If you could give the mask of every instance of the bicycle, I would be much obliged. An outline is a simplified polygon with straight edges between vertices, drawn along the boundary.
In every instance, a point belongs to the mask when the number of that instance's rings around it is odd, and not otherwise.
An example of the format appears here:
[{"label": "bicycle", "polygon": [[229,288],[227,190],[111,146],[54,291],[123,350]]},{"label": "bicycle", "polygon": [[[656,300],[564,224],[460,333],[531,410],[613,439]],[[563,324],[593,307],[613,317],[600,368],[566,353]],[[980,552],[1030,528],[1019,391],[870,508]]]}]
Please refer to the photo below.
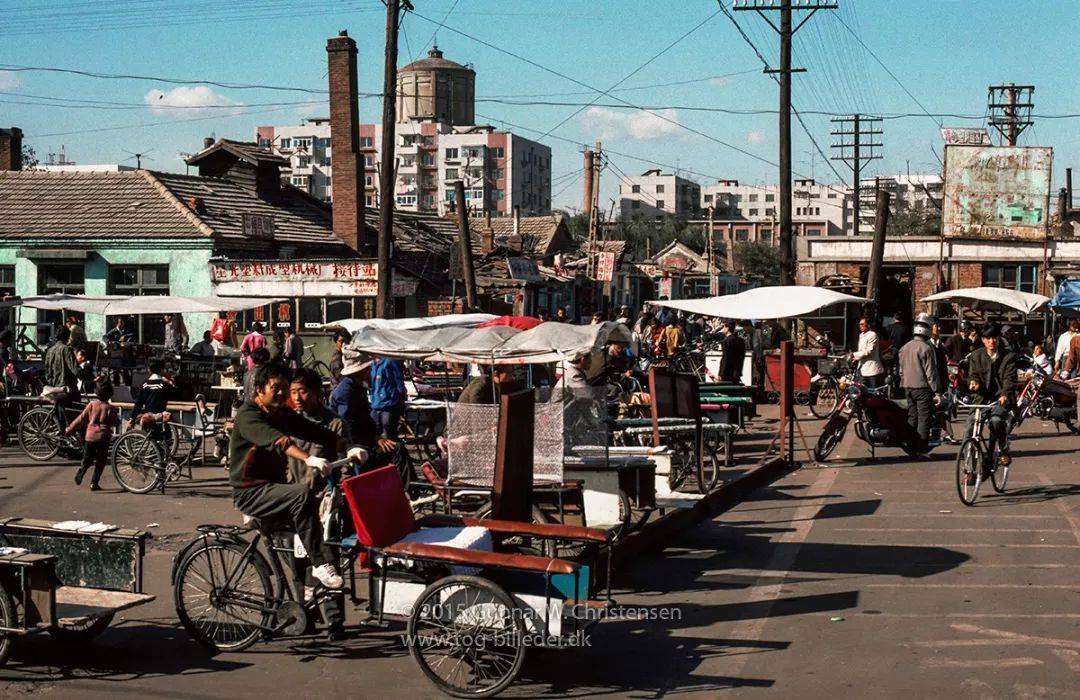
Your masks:
[{"label": "bicycle", "polygon": [[1009,465],[999,464],[995,454],[996,450],[990,448],[989,442],[982,435],[984,427],[989,420],[985,413],[997,404],[967,405],[974,413],[974,422],[970,437],[965,438],[958,453],[956,470],[958,494],[962,503],[967,506],[973,506],[977,498],[982,484],[988,473],[994,490],[998,493],[1005,493],[1009,472]]},{"label": "bicycle", "polygon": [[[152,426],[149,430],[134,428],[122,434],[113,445],[111,453],[111,464],[114,477],[123,490],[136,494],[145,494],[157,489],[164,493],[166,485],[182,478],[193,479],[192,466],[197,461],[205,464],[207,460],[207,444],[213,442],[218,436],[218,426],[212,419],[202,395],[196,397],[195,426],[170,421]],[[188,451],[176,459],[179,434],[185,434],[190,444]]]},{"label": "bicycle", "polygon": [[818,361],[816,374],[812,378],[810,383],[808,404],[812,414],[818,418],[826,418],[832,414],[840,403],[842,392],[837,374],[843,375],[844,368],[841,364],[841,358],[830,358]]},{"label": "bicycle", "polygon": [[301,365],[305,368],[313,370],[325,379],[330,379],[332,375],[330,368],[326,363],[316,358],[314,350],[315,344],[303,345],[304,352],[301,361]]},{"label": "bicycle", "polygon": [[48,461],[63,451],[72,457],[77,456],[83,446],[79,435],[66,435],[64,428],[68,421],[63,421],[63,414],[65,410],[75,415],[82,410],[82,405],[71,408],[53,401],[51,406],[39,406],[24,412],[17,425],[16,432],[18,444],[28,457],[36,461]]}]

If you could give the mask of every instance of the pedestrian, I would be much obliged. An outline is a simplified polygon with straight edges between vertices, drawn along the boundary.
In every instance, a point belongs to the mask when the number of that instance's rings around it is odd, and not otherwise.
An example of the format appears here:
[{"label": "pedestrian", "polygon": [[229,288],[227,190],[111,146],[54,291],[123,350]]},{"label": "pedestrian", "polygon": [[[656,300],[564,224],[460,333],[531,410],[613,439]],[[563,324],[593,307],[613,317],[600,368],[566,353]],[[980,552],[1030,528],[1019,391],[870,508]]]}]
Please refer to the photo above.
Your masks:
[{"label": "pedestrian", "polygon": [[372,419],[381,438],[397,441],[398,436],[398,428],[404,414],[407,394],[400,362],[391,358],[377,358],[372,363],[370,369],[370,399]]},{"label": "pedestrian", "polygon": [[878,388],[884,385],[885,369],[880,357],[880,341],[876,332],[871,326],[870,320],[866,317],[859,318],[858,327],[860,332],[857,350],[850,355],[851,359],[858,363],[858,373],[865,385],[870,388]]},{"label": "pedestrian", "polygon": [[148,365],[150,375],[139,389],[133,405],[131,421],[132,425],[147,430],[170,422],[172,417],[168,409],[168,403],[175,386],[171,379],[164,374],[164,363],[160,360],[153,360]]},{"label": "pedestrian", "polygon": [[263,325],[256,321],[252,326],[251,332],[249,332],[242,342],[240,348],[241,356],[246,359],[247,367],[249,369],[253,368],[255,364],[251,354],[257,349],[265,348],[267,344],[266,338],[263,334]]},{"label": "pedestrian", "polygon": [[554,321],[562,323],[568,323],[569,321],[568,315],[565,307],[561,306],[556,309]]},{"label": "pedestrian", "polygon": [[548,322],[550,319],[550,314],[546,308],[541,308],[536,311],[536,318],[542,322]]},{"label": "pedestrian", "polygon": [[90,394],[94,392],[96,377],[96,373],[92,364],[87,358],[85,349],[79,347],[75,352],[75,359],[77,370],[78,386],[80,394]]},{"label": "pedestrian", "polygon": [[633,316],[629,305],[624,304],[620,306],[619,313],[614,322],[627,326],[629,329],[633,322]]},{"label": "pedestrian", "polygon": [[163,316],[164,322],[164,347],[167,353],[178,356],[181,355],[189,343],[189,335],[181,314],[176,314],[168,313]]},{"label": "pedestrian", "polygon": [[126,323],[124,317],[118,316],[113,327],[105,334],[105,339],[112,343],[122,346],[131,342],[134,338],[134,334],[126,327]]},{"label": "pedestrian", "polygon": [[370,366],[359,353],[349,350],[344,355],[343,367],[340,381],[331,393],[329,400],[329,410],[345,421],[354,442],[362,446],[371,446],[376,445],[379,433],[373,418],[367,392],[363,385],[363,376],[368,370]]},{"label": "pedestrian", "polygon": [[85,427],[83,455],[81,465],[74,478],[76,485],[81,485],[87,471],[93,466],[90,491],[101,491],[99,482],[109,456],[109,446],[113,431],[120,424],[118,409],[109,403],[113,395],[113,385],[106,381],[99,381],[95,386],[94,392],[95,398],[91,400],[79,415],[64,429],[67,436]]},{"label": "pedestrian", "polygon": [[[988,422],[991,454],[999,454],[999,463],[1004,466],[1011,464],[1008,442],[1008,435],[1010,427],[1010,409],[1013,404],[1017,372],[1015,356],[1000,345],[1000,330],[994,324],[987,324],[981,332],[982,346],[970,354],[968,371],[970,391],[977,396],[980,404],[994,404],[989,410]],[[968,417],[967,437],[971,437],[974,429],[974,411]]]},{"label": "pedestrian", "polygon": [[686,341],[685,328],[685,321],[680,318],[676,318],[674,322],[663,329],[663,347],[665,355],[669,357],[674,356]]},{"label": "pedestrian", "polygon": [[597,311],[592,314],[591,318],[590,325],[597,325],[602,324],[605,320],[604,313]]},{"label": "pedestrian", "polygon": [[252,366],[246,369],[243,376],[243,400],[248,401],[252,400],[254,396],[254,382],[256,373],[258,368],[269,364],[270,360],[270,351],[265,347],[260,347],[251,354]]},{"label": "pedestrian", "polygon": [[496,365],[492,366],[480,365],[480,375],[474,378],[464,387],[457,400],[458,403],[477,404],[499,404],[501,393],[504,385],[509,386],[512,380],[512,373],[508,365]]},{"label": "pedestrian", "polygon": [[1048,374],[1052,374],[1053,368],[1049,357],[1045,354],[1043,346],[1040,343],[1034,346],[1032,357],[1032,361],[1033,365],[1037,366]]},{"label": "pedestrian", "polygon": [[912,339],[902,346],[899,355],[899,364],[902,377],[901,387],[905,390],[908,406],[908,424],[917,434],[919,443],[916,447],[916,452],[923,453],[927,451],[935,399],[944,390],[937,364],[936,350],[929,344],[930,326],[924,323],[919,323],[914,326]]},{"label": "pedestrian", "polygon": [[944,349],[949,362],[958,364],[964,360],[975,347],[975,340],[976,334],[973,326],[968,320],[961,320],[959,324],[957,333],[949,337],[944,343]]},{"label": "pedestrian", "polygon": [[746,342],[736,333],[735,322],[727,319],[721,326],[722,339],[720,345],[722,355],[719,370],[719,382],[741,384],[742,373],[746,352]]},{"label": "pedestrian", "polygon": [[650,357],[652,353],[652,346],[655,335],[656,325],[654,315],[649,312],[645,312],[634,326],[634,330],[632,334],[632,341],[636,351],[635,355],[641,357],[641,356]]},{"label": "pedestrian", "polygon": [[1070,320],[1065,331],[1058,337],[1053,358],[1055,367],[1060,374],[1064,377],[1066,376],[1065,367],[1072,339],[1080,334],[1080,319],[1075,318]]},{"label": "pedestrian", "polygon": [[73,315],[68,317],[67,326],[70,332],[70,343],[73,348],[77,350],[86,346],[88,342],[87,337],[83,328],[76,317]]},{"label": "pedestrian", "polygon": [[45,384],[53,389],[51,393],[53,402],[62,408],[58,413],[63,424],[66,419],[66,412],[63,407],[73,402],[79,397],[78,382],[78,369],[74,353],[69,343],[71,333],[67,327],[62,327],[57,331],[56,340],[47,350],[43,359]]},{"label": "pedestrian", "polygon": [[210,329],[211,337],[218,354],[227,354],[236,348],[235,325],[233,320],[229,318],[225,312],[219,312],[217,317],[212,321]]},{"label": "pedestrian", "polygon": [[902,348],[912,337],[905,322],[901,314],[897,313],[892,324],[889,328],[889,340],[893,343],[893,347]]},{"label": "pedestrian", "polygon": [[336,330],[333,336],[334,350],[329,365],[331,391],[341,381],[341,373],[344,365],[343,356],[344,347],[349,338],[348,334],[343,330]]},{"label": "pedestrian", "polygon": [[291,323],[283,329],[282,359],[282,363],[294,371],[303,366],[303,341],[296,333]]},{"label": "pedestrian", "polygon": [[190,354],[194,356],[203,358],[216,356],[215,349],[212,342],[212,336],[211,331],[204,331],[202,340],[194,344],[190,349]]},{"label": "pedestrian", "polygon": [[589,353],[579,353],[572,358],[570,362],[561,364],[562,374],[552,389],[549,401],[553,403],[561,402],[566,403],[578,398],[590,388],[587,379],[587,373],[590,357]]}]

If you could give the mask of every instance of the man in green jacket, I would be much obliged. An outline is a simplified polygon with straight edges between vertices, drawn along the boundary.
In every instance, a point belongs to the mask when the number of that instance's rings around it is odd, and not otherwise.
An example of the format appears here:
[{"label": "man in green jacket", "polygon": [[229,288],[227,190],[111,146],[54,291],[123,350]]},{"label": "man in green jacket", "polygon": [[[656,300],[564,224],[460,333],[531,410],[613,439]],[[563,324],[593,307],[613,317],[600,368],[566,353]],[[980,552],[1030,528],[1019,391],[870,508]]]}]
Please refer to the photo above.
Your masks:
[{"label": "man in green jacket", "polygon": [[[345,448],[345,442],[333,431],[304,418],[288,407],[287,400],[291,376],[287,368],[268,364],[255,370],[254,396],[236,411],[229,447],[229,478],[233,491],[233,501],[242,513],[255,518],[289,517],[312,563],[312,574],[325,588],[336,589],[343,587],[343,580],[333,563],[334,553],[323,541],[315,495],[307,483],[288,483],[288,458],[300,460],[309,468],[325,476],[330,472],[330,460]],[[345,452],[352,461],[363,462],[368,458],[364,448],[352,447]],[[298,445],[299,440],[322,446],[324,456],[313,456]]]}]

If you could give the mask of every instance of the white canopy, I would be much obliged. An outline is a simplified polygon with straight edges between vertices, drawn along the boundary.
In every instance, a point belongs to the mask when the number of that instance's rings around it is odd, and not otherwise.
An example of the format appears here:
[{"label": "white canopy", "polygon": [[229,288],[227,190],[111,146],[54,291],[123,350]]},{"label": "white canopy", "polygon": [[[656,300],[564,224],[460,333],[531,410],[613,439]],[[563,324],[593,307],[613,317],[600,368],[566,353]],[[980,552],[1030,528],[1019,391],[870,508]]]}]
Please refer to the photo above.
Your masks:
[{"label": "white canopy", "polygon": [[107,315],[129,315],[175,313],[215,313],[221,311],[242,311],[272,303],[278,299],[246,297],[220,297],[216,296],[194,297],[171,296],[97,296],[56,294],[45,296],[22,297],[21,304],[30,308],[46,310],[64,310]]},{"label": "white canopy", "polygon": [[922,298],[923,302],[943,301],[965,305],[976,310],[991,310],[1010,309],[1025,314],[1038,310],[1050,302],[1048,297],[1038,294],[993,287],[978,287],[941,292]]},{"label": "white canopy", "polygon": [[352,335],[365,328],[377,328],[397,330],[417,330],[449,327],[472,328],[497,317],[493,314],[481,313],[469,313],[467,314],[452,314],[439,316],[397,319],[345,319],[329,323],[323,324],[323,328],[343,328]]},{"label": "white canopy", "polygon": [[737,294],[699,299],[648,302],[654,305],[672,308],[694,314],[733,319],[775,319],[796,317],[811,314],[825,307],[839,303],[867,303],[866,299],[819,287],[807,286],[774,286],[754,288]]},{"label": "white canopy", "polygon": [[539,364],[559,361],[602,348],[610,341],[630,342],[630,332],[624,325],[608,322],[584,327],[548,321],[524,332],[505,325],[480,329],[450,328],[419,330],[401,330],[372,327],[362,329],[354,335],[350,347],[361,352],[374,355],[418,360],[463,362],[486,364]]}]

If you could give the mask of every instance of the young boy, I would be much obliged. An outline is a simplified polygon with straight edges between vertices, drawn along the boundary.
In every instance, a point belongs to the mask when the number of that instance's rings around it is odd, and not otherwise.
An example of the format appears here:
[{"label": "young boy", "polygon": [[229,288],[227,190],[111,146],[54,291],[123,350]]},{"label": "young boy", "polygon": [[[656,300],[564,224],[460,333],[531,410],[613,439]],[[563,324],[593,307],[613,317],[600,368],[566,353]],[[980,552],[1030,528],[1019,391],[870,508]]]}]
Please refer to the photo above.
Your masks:
[{"label": "young boy", "polygon": [[94,468],[90,490],[100,491],[99,480],[109,456],[109,446],[113,430],[119,426],[119,414],[116,408],[108,403],[113,395],[113,385],[106,381],[100,381],[95,386],[95,398],[86,407],[75,420],[68,425],[65,432],[69,435],[85,426],[84,441],[84,452],[81,465],[75,477],[75,483],[80,486],[86,473],[92,464]]}]

